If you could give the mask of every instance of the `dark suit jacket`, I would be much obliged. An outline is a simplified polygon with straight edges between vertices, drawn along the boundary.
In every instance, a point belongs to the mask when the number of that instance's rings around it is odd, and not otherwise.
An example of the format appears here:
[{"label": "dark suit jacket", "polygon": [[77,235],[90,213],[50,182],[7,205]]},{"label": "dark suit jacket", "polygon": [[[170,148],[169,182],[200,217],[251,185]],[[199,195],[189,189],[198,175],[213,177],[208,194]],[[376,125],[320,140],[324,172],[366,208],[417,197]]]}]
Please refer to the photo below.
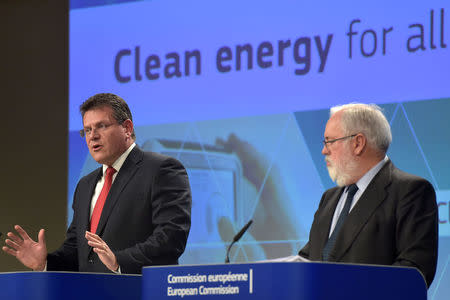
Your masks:
[{"label": "dark suit jacket", "polygon": [[[434,278],[437,261],[438,231],[438,213],[434,189],[428,181],[401,171],[388,161],[374,178],[348,216],[339,233],[334,248],[331,252],[329,261],[334,262],[404,266],[414,267],[420,270],[429,286]],[[322,251],[327,241],[334,212],[344,188],[336,187],[326,191],[323,195],[313,221],[308,242],[298,254],[312,260],[318,261],[322,260]]]},{"label": "dark suit jacket", "polygon": [[[177,264],[179,257],[184,251],[190,227],[191,193],[186,170],[177,160],[163,155],[142,151],[136,146],[130,153],[118,173],[113,183],[105,203],[99,223],[97,233],[108,245],[116,256],[122,273],[132,273],[139,274],[143,266],[154,265]],[[73,220],[67,232],[66,240],[60,248],[47,256],[47,270],[81,271],[86,272],[110,272],[103,264],[87,242],[84,231],[89,230],[90,206],[95,187],[102,174],[101,167],[80,180],[74,194],[73,208],[74,212]]]}]

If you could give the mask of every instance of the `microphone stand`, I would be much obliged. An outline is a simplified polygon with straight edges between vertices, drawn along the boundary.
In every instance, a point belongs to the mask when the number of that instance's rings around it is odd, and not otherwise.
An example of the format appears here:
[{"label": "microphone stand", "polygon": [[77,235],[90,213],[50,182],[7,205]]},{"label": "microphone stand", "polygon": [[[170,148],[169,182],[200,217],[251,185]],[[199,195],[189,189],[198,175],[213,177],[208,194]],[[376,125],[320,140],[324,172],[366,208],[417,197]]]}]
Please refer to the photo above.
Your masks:
[{"label": "microphone stand", "polygon": [[248,229],[253,222],[253,220],[250,220],[234,237],[231,243],[228,247],[226,254],[225,263],[230,263],[229,254],[232,247],[243,235]]}]

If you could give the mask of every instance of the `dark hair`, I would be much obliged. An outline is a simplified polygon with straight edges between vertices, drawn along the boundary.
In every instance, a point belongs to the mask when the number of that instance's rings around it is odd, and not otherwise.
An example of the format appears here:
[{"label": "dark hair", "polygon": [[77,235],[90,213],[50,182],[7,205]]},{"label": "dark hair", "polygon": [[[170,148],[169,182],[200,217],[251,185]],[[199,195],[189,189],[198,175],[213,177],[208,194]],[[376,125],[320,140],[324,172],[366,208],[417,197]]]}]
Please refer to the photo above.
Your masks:
[{"label": "dark hair", "polygon": [[[86,112],[93,109],[106,106],[110,107],[113,111],[113,116],[116,121],[121,124],[128,119],[132,120],[132,115],[130,110],[126,102],[120,97],[114,94],[110,93],[99,93],[89,98],[83,102],[80,106],[80,112],[83,118]],[[136,138],[135,133],[133,127],[132,138],[134,139]]]}]

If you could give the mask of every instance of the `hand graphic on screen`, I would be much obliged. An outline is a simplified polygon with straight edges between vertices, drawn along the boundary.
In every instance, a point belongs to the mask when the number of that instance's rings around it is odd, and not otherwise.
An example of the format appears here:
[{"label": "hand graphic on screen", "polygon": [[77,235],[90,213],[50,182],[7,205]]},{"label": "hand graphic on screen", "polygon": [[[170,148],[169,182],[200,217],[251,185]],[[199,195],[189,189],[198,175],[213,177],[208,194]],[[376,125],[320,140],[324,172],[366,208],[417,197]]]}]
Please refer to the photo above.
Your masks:
[{"label": "hand graphic on screen", "polygon": [[275,165],[271,166],[266,158],[249,143],[242,140],[233,133],[229,135],[227,140],[217,138],[216,143],[233,152],[237,155],[241,162],[243,169],[243,176],[261,193],[252,218],[254,223],[247,234],[251,234],[256,241],[271,241],[268,243],[261,243],[267,258],[272,258],[291,255],[296,249],[294,244],[287,242],[283,242],[277,243],[276,241],[298,240],[299,237],[295,227],[295,222],[289,210],[287,200],[289,199],[284,190],[283,183],[280,177],[278,169]]}]

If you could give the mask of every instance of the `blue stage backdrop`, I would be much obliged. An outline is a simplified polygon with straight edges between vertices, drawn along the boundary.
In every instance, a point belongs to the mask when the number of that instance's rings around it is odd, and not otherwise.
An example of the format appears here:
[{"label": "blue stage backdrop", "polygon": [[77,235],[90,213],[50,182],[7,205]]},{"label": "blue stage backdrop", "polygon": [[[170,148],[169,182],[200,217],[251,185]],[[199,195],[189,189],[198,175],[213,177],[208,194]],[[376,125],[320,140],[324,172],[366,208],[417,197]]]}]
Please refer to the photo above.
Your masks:
[{"label": "blue stage backdrop", "polygon": [[429,299],[450,299],[450,160],[447,155],[450,151],[450,4],[446,1],[373,1],[231,0],[224,2],[205,0],[91,1],[71,0],[70,5],[70,90],[68,223],[72,217],[71,204],[76,182],[98,166],[89,155],[84,140],[77,134],[83,125],[78,109],[84,100],[98,92],[114,92],[126,100],[134,114],[138,145],[143,149],[165,153],[181,160],[188,169],[193,194],[192,227],[186,251],[181,260],[183,264],[223,263],[227,245],[239,228],[252,218],[255,222],[231,254],[231,261],[251,261],[295,254],[306,242],[314,214],[323,191],[335,185],[329,179],[321,152],[323,133],[330,106],[355,101],[380,104],[392,126],[394,139],[388,155],[399,168],[426,178],[433,184],[437,192],[440,223],[439,265],[434,282],[429,291]]}]

